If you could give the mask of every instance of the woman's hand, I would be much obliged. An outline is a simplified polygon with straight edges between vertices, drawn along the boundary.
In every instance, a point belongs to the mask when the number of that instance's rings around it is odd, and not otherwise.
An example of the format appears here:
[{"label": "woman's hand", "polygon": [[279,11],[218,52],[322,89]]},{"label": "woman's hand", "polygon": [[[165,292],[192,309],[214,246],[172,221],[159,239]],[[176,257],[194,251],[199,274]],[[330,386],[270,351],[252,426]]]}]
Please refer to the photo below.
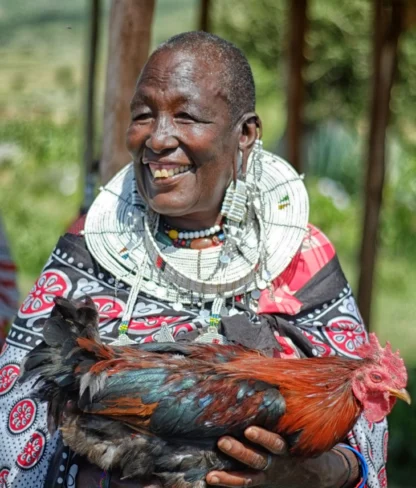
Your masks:
[{"label": "woman's hand", "polygon": [[332,451],[324,454],[317,458],[304,460],[290,456],[289,457],[286,442],[278,435],[258,427],[250,427],[244,432],[247,439],[261,446],[272,454],[265,453],[244,444],[229,436],[222,437],[218,442],[218,446],[223,452],[248,466],[247,470],[239,472],[212,471],[206,476],[207,484],[234,487],[270,485],[274,485],[280,488],[323,488],[327,487],[336,488],[344,485],[348,476],[348,468],[343,457]]}]

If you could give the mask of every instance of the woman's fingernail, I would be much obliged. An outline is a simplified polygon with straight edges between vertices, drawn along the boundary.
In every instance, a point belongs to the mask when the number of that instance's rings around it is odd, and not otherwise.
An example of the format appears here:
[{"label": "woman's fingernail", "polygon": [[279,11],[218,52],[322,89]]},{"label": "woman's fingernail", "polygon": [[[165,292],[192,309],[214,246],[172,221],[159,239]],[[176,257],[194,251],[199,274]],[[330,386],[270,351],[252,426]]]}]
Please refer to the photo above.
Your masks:
[{"label": "woman's fingernail", "polygon": [[221,481],[220,480],[218,477],[214,476],[213,475],[210,479],[209,483],[212,484],[217,484]]},{"label": "woman's fingernail", "polygon": [[222,440],[220,444],[221,449],[227,451],[231,450],[232,446],[231,442],[228,440]]},{"label": "woman's fingernail", "polygon": [[252,440],[256,440],[258,438],[258,434],[256,430],[254,429],[248,429],[247,434],[248,437]]}]

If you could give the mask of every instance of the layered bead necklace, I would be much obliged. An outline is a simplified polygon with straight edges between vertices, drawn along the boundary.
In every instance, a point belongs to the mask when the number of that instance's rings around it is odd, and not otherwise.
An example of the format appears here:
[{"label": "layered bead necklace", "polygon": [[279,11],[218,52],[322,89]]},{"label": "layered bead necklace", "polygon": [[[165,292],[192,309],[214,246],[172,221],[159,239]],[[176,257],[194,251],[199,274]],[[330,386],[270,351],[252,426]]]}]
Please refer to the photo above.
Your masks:
[{"label": "layered bead necklace", "polygon": [[222,228],[222,220],[220,219],[212,227],[205,229],[196,231],[182,230],[176,229],[164,222],[162,222],[156,235],[156,239],[163,244],[170,246],[188,248],[198,250],[207,249],[207,248],[220,245],[225,239],[225,235]]}]

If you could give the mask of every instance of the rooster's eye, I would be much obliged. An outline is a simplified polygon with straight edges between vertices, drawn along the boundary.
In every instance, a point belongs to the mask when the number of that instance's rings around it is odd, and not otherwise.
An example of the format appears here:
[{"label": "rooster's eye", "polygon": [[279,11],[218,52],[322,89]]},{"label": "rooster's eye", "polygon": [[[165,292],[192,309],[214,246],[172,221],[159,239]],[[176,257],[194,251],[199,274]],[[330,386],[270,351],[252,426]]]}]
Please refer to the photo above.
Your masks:
[{"label": "rooster's eye", "polygon": [[373,382],[381,382],[382,380],[382,376],[380,374],[376,373],[371,373],[371,375],[370,375]]}]

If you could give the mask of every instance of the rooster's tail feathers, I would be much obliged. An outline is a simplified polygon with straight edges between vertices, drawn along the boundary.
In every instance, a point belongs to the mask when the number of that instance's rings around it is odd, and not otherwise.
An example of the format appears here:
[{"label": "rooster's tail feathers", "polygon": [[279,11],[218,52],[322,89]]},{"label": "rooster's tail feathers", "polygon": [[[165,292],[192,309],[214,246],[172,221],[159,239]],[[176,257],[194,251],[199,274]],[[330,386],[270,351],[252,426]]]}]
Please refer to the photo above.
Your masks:
[{"label": "rooster's tail feathers", "polygon": [[60,297],[55,297],[55,304],[50,317],[46,321],[43,331],[44,342],[35,347],[23,360],[21,369],[20,382],[25,382],[37,376],[35,384],[40,385],[34,394],[39,400],[49,402],[49,413],[55,417],[55,406],[57,410],[69,401],[77,399],[76,391],[79,387],[80,377],[96,361],[92,352],[84,350],[79,346],[78,341],[84,338],[92,341],[96,341],[103,347],[99,338],[98,327],[98,313],[92,300],[88,297],[76,302]]}]

